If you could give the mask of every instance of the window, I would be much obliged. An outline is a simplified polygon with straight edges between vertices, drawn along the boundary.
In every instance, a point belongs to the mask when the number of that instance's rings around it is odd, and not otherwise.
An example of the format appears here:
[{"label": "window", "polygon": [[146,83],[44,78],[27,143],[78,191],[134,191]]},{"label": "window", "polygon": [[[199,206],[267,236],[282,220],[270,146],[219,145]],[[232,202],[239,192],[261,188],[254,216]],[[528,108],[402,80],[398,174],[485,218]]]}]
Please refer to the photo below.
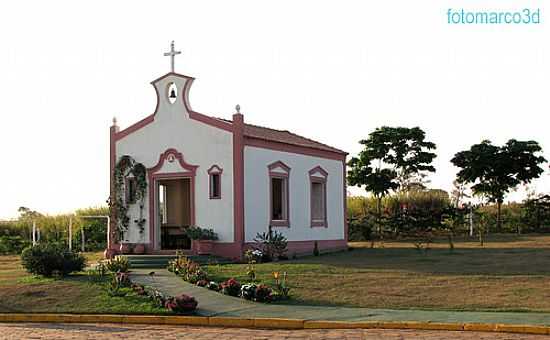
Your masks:
[{"label": "window", "polygon": [[278,221],[282,221],[287,220],[288,213],[286,207],[287,194],[286,191],[286,185],[287,179],[274,177],[271,179],[272,195],[272,220]]},{"label": "window", "polygon": [[290,226],[289,219],[289,178],[290,168],[283,163],[279,161],[268,166],[269,173],[270,197],[270,226],[279,226],[288,227]]},{"label": "window", "polygon": [[127,203],[133,203],[136,201],[137,183],[136,179],[131,177],[126,179],[126,199]]},{"label": "window", "polygon": [[211,174],[210,177],[210,186],[211,190],[210,194],[210,198],[219,198],[221,197],[220,182],[220,174]]},{"label": "window", "polygon": [[320,167],[317,167],[309,171],[310,179],[310,194],[311,227],[327,227],[327,206],[326,199],[327,195],[326,184],[328,173]]},{"label": "window", "polygon": [[209,198],[212,199],[221,199],[221,180],[223,169],[221,168],[217,165],[212,165],[209,170],[208,168],[209,180]]}]

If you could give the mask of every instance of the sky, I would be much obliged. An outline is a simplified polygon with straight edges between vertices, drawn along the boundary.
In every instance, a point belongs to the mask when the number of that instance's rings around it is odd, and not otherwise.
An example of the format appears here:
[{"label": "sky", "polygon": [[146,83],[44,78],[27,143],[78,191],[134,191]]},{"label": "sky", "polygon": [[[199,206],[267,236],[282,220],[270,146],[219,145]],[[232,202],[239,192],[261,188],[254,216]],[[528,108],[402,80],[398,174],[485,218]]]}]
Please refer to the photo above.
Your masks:
[{"label": "sky", "polygon": [[[436,173],[429,176],[431,188],[450,189],[457,170],[449,161],[455,153],[487,138],[499,145],[511,138],[537,140],[550,160],[550,136],[549,129],[550,29],[547,23],[550,7],[545,1],[401,1],[110,1],[21,1],[0,3],[0,219],[16,218],[19,205],[50,214],[106,204],[109,181],[109,127],[115,115],[122,129],[152,113],[157,99],[150,82],[169,71],[169,59],[163,56],[173,39],[182,54],[176,57],[176,71],[196,78],[189,96],[194,111],[228,119],[239,103],[246,122],[294,132],[350,152],[351,157],[361,150],[358,142],[379,126],[420,126],[426,133],[427,139],[437,144]],[[540,24],[481,25],[448,24],[448,10],[513,11],[540,8]],[[533,184],[538,192],[550,191],[550,176],[547,172]],[[522,190],[510,195],[510,199],[523,199]],[[364,191],[352,188],[353,195]]]}]

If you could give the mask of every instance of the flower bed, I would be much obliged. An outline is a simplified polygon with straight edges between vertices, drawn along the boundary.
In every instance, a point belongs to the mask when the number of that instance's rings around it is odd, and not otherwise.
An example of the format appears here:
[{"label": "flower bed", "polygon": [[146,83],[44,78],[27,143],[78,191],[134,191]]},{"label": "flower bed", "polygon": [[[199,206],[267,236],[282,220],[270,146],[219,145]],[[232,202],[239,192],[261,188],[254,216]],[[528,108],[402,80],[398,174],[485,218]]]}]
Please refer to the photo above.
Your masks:
[{"label": "flower bed", "polygon": [[274,287],[259,283],[255,281],[254,269],[251,267],[247,270],[249,279],[253,282],[241,283],[233,278],[230,278],[222,282],[216,282],[208,279],[208,273],[199,264],[194,262],[184,256],[180,256],[169,263],[167,270],[181,277],[184,281],[227,295],[241,298],[253,301],[266,303],[279,300],[284,300],[289,298],[289,289],[286,283],[286,273],[282,274],[282,280],[279,273],[273,273],[276,283]]}]

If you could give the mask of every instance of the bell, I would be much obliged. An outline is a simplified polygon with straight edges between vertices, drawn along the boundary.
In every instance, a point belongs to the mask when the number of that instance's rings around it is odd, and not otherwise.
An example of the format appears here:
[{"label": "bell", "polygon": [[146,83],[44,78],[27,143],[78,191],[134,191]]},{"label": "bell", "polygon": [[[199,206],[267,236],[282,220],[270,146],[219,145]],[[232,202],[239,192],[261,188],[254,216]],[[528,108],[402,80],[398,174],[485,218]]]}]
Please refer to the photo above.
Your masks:
[{"label": "bell", "polygon": [[171,89],[171,92],[169,98],[174,99],[176,98],[176,93],[174,89]]}]

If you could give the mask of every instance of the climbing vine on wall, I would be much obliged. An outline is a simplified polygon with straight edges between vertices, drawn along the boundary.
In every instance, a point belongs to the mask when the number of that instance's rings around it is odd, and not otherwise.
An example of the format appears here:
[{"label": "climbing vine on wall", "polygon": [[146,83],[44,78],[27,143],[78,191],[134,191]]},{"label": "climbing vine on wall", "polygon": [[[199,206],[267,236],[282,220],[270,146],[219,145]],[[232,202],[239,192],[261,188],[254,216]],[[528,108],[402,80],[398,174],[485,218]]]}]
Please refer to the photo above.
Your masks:
[{"label": "climbing vine on wall", "polygon": [[[146,220],[143,216],[144,203],[147,186],[146,173],[146,169],[144,165],[136,162],[132,157],[126,155],[121,157],[114,170],[115,183],[115,197],[111,201],[111,208],[115,210],[117,223],[116,225],[117,231],[117,236],[119,240],[123,239],[125,233],[129,228],[131,219],[129,215],[129,207],[133,204],[139,204],[139,216],[134,221],[138,226],[140,230],[140,234],[144,233]],[[125,188],[126,186],[126,179],[131,175],[136,182],[135,201],[130,202],[127,200]]]}]

